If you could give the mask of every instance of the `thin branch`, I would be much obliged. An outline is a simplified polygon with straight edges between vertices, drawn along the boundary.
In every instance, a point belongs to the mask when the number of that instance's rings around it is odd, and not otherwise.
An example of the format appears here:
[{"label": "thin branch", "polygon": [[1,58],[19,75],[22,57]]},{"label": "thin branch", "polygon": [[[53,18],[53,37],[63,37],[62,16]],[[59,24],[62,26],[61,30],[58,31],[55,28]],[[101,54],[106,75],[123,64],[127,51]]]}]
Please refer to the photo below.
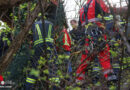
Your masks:
[{"label": "thin branch", "polygon": [[37,5],[34,10],[31,14],[30,17],[29,16],[26,20],[25,27],[24,27],[22,31],[21,29],[21,32],[16,36],[15,40],[12,41],[12,43],[9,48],[6,54],[2,57],[0,61],[1,61],[0,64],[0,73],[1,75],[3,71],[4,72],[8,66],[12,61],[14,54],[17,53],[17,52],[21,46],[24,40],[27,36],[28,33],[30,29],[38,14],[40,12],[39,5]]}]

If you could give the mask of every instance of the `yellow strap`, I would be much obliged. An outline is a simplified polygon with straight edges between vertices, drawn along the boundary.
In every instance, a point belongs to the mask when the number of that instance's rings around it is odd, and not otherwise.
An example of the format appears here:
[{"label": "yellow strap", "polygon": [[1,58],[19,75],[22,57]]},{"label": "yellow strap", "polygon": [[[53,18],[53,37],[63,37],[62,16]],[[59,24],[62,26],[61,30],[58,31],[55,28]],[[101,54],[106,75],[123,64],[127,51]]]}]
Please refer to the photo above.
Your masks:
[{"label": "yellow strap", "polygon": [[34,42],[34,46],[39,45],[37,44],[43,43],[43,39],[38,39],[40,40],[37,40]]},{"label": "yellow strap", "polygon": [[36,81],[36,80],[31,78],[27,78],[26,81],[27,82],[31,83],[35,83]]},{"label": "yellow strap", "polygon": [[36,82],[29,81],[31,80],[26,80],[26,82],[34,84]]},{"label": "yellow strap", "polygon": [[[39,45],[37,44],[43,43],[43,39],[38,39],[40,40],[37,40],[34,42],[34,46]],[[46,38],[46,40],[45,38],[46,42],[49,42],[53,43],[54,39],[50,38]]]},{"label": "yellow strap", "polygon": [[52,26],[53,25],[49,24],[48,36],[48,38],[51,38],[51,34]]},{"label": "yellow strap", "polygon": [[114,18],[112,17],[104,17],[105,20],[112,20]]},{"label": "yellow strap", "polygon": [[65,32],[65,44],[63,45],[68,45],[69,47],[69,43],[67,41],[67,34]]},{"label": "yellow strap", "polygon": [[87,28],[92,25],[94,24],[90,23],[87,23],[89,24],[85,25],[85,28]]},{"label": "yellow strap", "polygon": [[27,78],[27,80],[33,81],[37,81],[36,80],[31,78]]},{"label": "yellow strap", "polygon": [[72,38],[70,34],[69,35],[71,42],[71,44],[74,44],[72,40]]},{"label": "yellow strap", "polygon": [[42,39],[43,38],[41,32],[39,25],[40,24],[36,24],[37,31],[38,33],[39,39]]},{"label": "yellow strap", "polygon": [[120,22],[120,24],[125,24],[125,22]]},{"label": "yellow strap", "polygon": [[97,17],[101,19],[102,17],[99,13]]},{"label": "yellow strap", "polygon": [[46,42],[50,42],[53,43],[54,39],[50,38],[45,38]]}]

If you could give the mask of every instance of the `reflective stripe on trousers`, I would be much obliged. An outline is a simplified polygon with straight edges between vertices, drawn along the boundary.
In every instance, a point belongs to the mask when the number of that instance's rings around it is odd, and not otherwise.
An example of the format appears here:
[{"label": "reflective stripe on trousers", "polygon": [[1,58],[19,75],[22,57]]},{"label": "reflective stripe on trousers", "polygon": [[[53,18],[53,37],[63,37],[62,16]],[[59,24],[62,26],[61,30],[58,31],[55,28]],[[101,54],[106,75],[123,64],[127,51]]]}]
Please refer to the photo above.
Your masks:
[{"label": "reflective stripe on trousers", "polygon": [[[111,69],[112,68],[110,62],[110,58],[109,47],[110,46],[106,45],[106,49],[105,49],[99,53],[99,57],[98,58],[102,67],[103,71],[106,70]],[[91,57],[89,57],[84,63],[79,66],[79,68],[78,68],[76,73],[78,74],[81,73],[85,75],[85,71],[82,70],[85,70],[87,67],[87,61],[91,60]],[[87,59],[87,55],[88,53],[84,54],[82,54],[81,63],[86,57]],[[108,71],[104,72],[105,79],[106,78],[109,76],[107,74],[111,72],[109,71]],[[86,51],[87,51],[87,50],[86,49]],[[78,79],[78,78],[77,77],[77,79]]]},{"label": "reflective stripe on trousers", "polygon": [[32,83],[33,84],[37,81],[35,79],[27,77],[26,82],[28,83]]}]

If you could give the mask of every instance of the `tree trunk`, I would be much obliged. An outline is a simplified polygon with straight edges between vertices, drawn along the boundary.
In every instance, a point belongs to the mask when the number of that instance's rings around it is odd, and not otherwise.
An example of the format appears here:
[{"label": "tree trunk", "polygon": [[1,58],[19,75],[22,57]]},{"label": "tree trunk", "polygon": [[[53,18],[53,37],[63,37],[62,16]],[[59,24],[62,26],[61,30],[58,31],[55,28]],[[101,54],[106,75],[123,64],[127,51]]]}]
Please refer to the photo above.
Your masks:
[{"label": "tree trunk", "polygon": [[[30,29],[33,23],[37,16],[40,11],[39,5],[37,5],[34,10],[33,12],[32,10],[30,17],[27,17],[25,24],[25,28],[24,26],[23,30],[21,30],[21,32],[17,35],[15,41],[14,39],[8,50],[6,54],[2,57],[0,61],[1,61],[0,64],[0,74],[2,74],[2,71],[3,73],[11,62],[15,53],[16,53],[21,46],[28,33],[28,32]],[[1,3],[2,3],[3,0],[1,0],[0,4]],[[16,0],[14,1],[18,1],[20,0]],[[7,1],[9,0],[5,0]]]},{"label": "tree trunk", "polygon": [[130,0],[129,0],[128,4],[129,2],[128,9],[128,17],[130,17]]},{"label": "tree trunk", "polygon": [[3,8],[7,7],[8,8],[17,4],[18,4],[29,1],[31,0],[0,0],[0,7],[2,8],[3,6]]}]

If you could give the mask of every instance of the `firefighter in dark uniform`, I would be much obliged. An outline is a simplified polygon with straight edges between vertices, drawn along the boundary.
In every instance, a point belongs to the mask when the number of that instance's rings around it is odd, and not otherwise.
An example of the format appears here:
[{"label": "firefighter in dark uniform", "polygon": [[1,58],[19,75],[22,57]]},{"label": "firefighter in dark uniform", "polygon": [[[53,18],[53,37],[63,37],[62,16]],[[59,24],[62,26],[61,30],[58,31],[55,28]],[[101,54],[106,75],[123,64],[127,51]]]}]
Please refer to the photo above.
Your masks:
[{"label": "firefighter in dark uniform", "polygon": [[[34,48],[35,54],[34,52],[33,58],[31,62],[32,62],[32,69],[29,74],[26,80],[26,86],[27,88],[25,89],[30,90],[29,88],[32,88],[39,76],[40,74],[40,70],[39,72],[38,65],[39,65],[38,61],[43,54],[45,54],[44,50],[46,49],[47,51],[47,59],[50,60],[52,59],[52,53],[54,46],[53,41],[54,41],[53,37],[53,33],[54,29],[53,30],[53,25],[50,21],[46,20],[45,21],[45,30],[46,30],[45,32],[43,28],[42,25],[42,21],[41,20],[34,23],[32,28],[33,30],[33,36]],[[49,69],[50,73],[51,72],[54,71]],[[44,32],[46,35],[46,37],[44,36]],[[44,38],[45,40],[45,45],[44,42]],[[51,68],[50,65],[49,67]]]},{"label": "firefighter in dark uniform", "polygon": [[11,35],[11,30],[4,22],[0,21],[0,57],[3,56],[3,55],[7,50],[12,40]]},{"label": "firefighter in dark uniform", "polygon": [[[32,57],[31,61],[31,65],[32,67],[26,79],[26,85],[25,83],[26,89],[27,90],[32,90],[36,81],[39,80],[39,77],[41,73],[40,70],[43,70],[40,65],[40,59],[43,58],[44,58],[41,62],[45,62],[46,61],[48,66],[47,73],[49,70],[48,76],[50,81],[51,80],[57,82],[59,82],[59,78],[57,78],[55,77],[56,67],[55,61],[56,61],[57,56],[54,44],[54,26],[52,22],[50,21],[53,21],[55,15],[54,10],[55,11],[57,11],[52,9],[55,9],[50,7],[48,11],[53,10],[53,11],[49,12],[47,12],[47,15],[45,15],[47,19],[48,20],[44,20],[44,27],[42,22],[41,19],[35,22],[32,27],[33,33],[33,39],[34,55]],[[44,63],[43,68],[45,65]],[[54,14],[53,15],[53,16],[50,15]],[[47,57],[45,58],[43,57]],[[43,74],[44,76],[44,73]]]}]

